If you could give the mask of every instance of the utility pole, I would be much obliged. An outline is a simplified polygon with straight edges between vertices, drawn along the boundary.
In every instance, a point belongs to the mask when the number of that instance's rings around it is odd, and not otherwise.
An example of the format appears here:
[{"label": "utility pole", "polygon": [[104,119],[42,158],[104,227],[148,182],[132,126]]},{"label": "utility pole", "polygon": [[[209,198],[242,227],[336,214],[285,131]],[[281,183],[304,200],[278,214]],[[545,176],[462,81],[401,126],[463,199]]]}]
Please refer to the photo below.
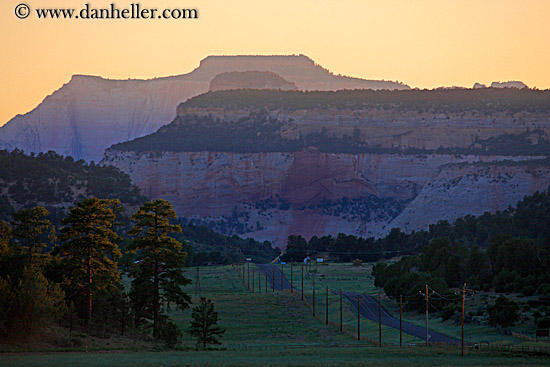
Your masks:
[{"label": "utility pole", "polygon": [[400,295],[400,347],[402,347],[402,295]]},{"label": "utility pole", "polygon": [[357,334],[357,339],[360,340],[361,340],[360,335],[360,297],[358,293],[357,298],[357,325],[358,329]]},{"label": "utility pole", "polygon": [[328,325],[329,321],[329,313],[328,315],[329,307],[329,301],[328,284],[326,287],[326,325]]},{"label": "utility pole", "polygon": [[275,267],[273,267],[272,270],[272,284],[273,294],[275,290]]},{"label": "utility pole", "polygon": [[291,262],[291,293],[293,293],[293,262]]},{"label": "utility pole", "polygon": [[196,282],[195,293],[196,294],[200,295],[201,293],[200,277],[199,272],[199,266],[197,266]]},{"label": "utility pole", "polygon": [[247,287],[250,291],[250,264],[251,263],[247,262]]},{"label": "utility pole", "polygon": [[255,280],[254,282],[255,278],[255,272],[253,269],[252,274],[252,293],[254,293],[254,290],[255,286],[254,288]]},{"label": "utility pole", "polygon": [[315,279],[313,279],[313,300],[312,305],[313,311],[313,315],[316,316],[315,307]]},{"label": "utility pole", "polygon": [[265,277],[265,293],[269,292],[268,291],[268,282],[267,273],[268,272],[264,273]]},{"label": "utility pole", "polygon": [[302,302],[304,299],[304,265],[302,262],[301,271],[301,296]]},{"label": "utility pole", "polygon": [[426,346],[428,346],[429,342],[429,328],[428,323],[429,303],[429,291],[428,286],[426,283],[425,293],[422,293],[422,291],[419,291],[419,294],[425,296],[426,310]]},{"label": "utility pole", "polygon": [[382,346],[382,336],[381,319],[381,292],[379,291],[379,326],[379,346]]},{"label": "utility pole", "polygon": [[281,263],[281,293],[284,289],[283,284],[283,278],[284,280],[283,275],[283,263]]},{"label": "utility pole", "polygon": [[344,331],[343,330],[343,326],[342,309],[342,291],[340,288],[340,332]]},{"label": "utility pole", "polygon": [[258,273],[258,293],[261,293],[261,274],[259,270]]},{"label": "utility pole", "polygon": [[224,261],[227,261],[227,254],[226,250],[227,240],[226,238],[224,241]]},{"label": "utility pole", "polygon": [[465,282],[461,291],[462,295],[462,309],[461,330],[461,355],[464,356],[464,329],[465,309],[465,302],[466,292],[474,292],[470,289],[466,289],[466,284]]}]

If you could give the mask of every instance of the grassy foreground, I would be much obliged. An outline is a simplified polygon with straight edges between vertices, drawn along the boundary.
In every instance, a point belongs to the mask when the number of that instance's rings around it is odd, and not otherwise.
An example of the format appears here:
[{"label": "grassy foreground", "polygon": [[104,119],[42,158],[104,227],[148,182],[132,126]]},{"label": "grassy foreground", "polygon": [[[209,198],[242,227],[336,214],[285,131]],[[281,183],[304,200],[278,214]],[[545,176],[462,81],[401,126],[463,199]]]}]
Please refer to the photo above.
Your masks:
[{"label": "grassy foreground", "polygon": [[79,366],[85,367],[90,366],[197,366],[515,366],[549,366],[550,362],[547,357],[533,356],[528,357],[515,354],[506,354],[492,355],[486,351],[460,357],[458,350],[447,350],[427,348],[402,349],[394,348],[379,348],[372,346],[363,347],[323,348],[314,347],[304,348],[279,348],[199,352],[195,351],[179,352],[175,351],[171,352],[129,353],[70,353],[64,354],[0,356],[0,366],[66,367]]},{"label": "grassy foreground", "polygon": [[[460,350],[455,348],[425,347],[406,348],[392,347],[378,347],[366,340],[358,341],[352,336],[356,330],[356,317],[344,300],[344,327],[351,335],[339,332],[338,326],[324,326],[325,308],[325,293],[319,294],[318,315],[322,321],[313,317],[311,311],[301,300],[299,295],[286,292],[272,292],[270,287],[266,293],[264,280],[261,281],[261,294],[255,286],[255,294],[246,289],[233,267],[206,267],[200,269],[200,294],[193,284],[186,290],[193,295],[194,302],[201,295],[212,299],[219,314],[219,324],[227,330],[221,340],[223,344],[215,350],[195,351],[195,340],[185,333],[179,351],[144,352],[134,348],[130,350],[106,350],[102,352],[86,352],[81,349],[75,349],[71,352],[41,353],[0,353],[0,366],[156,366],[410,366],[414,365],[429,366],[550,366],[550,357],[535,354],[499,353],[491,351],[468,350],[465,357],[460,357]],[[358,285],[354,278],[357,274],[349,274],[348,269],[334,267],[326,267],[325,282],[339,282],[343,284],[326,284],[335,288]],[[188,327],[191,310],[172,312],[172,317],[184,331]],[[362,334],[373,338],[377,337],[377,324],[361,320]],[[338,323],[337,296],[330,294],[329,318],[331,322]],[[398,341],[398,332],[383,328],[384,342]],[[190,269],[188,276],[196,280],[196,269]],[[418,343],[414,338],[405,336],[404,342]],[[342,271],[348,274],[337,276]],[[319,268],[318,280],[322,275]],[[370,287],[367,281],[363,286]]]}]

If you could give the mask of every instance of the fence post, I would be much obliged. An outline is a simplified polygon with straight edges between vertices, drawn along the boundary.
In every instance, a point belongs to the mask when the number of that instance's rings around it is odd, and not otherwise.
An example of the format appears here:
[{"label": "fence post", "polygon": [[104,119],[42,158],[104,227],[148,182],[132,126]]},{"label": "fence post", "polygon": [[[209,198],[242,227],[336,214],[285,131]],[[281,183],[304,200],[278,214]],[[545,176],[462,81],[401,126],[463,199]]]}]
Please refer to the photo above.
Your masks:
[{"label": "fence post", "polygon": [[302,302],[304,299],[304,265],[302,262],[301,271],[301,296]]}]

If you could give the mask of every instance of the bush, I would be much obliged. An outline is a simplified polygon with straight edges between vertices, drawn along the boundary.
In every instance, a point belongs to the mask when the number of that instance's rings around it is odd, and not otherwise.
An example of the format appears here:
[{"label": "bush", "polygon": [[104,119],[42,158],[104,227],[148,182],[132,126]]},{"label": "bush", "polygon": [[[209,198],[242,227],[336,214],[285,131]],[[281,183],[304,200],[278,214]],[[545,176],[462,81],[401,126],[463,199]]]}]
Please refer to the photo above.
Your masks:
[{"label": "bush", "polygon": [[493,305],[486,307],[490,317],[489,320],[490,324],[494,325],[498,325],[504,327],[512,326],[515,322],[519,320],[519,307],[517,303],[502,296],[499,296]]}]

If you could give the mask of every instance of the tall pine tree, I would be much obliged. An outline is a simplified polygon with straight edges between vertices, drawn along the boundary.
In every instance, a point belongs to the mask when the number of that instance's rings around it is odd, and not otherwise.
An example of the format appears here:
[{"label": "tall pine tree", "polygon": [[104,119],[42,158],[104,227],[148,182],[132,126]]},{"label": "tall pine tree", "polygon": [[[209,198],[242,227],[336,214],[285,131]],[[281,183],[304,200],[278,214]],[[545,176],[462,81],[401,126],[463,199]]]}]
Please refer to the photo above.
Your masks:
[{"label": "tall pine tree", "polygon": [[120,210],[120,200],[100,199],[93,197],[82,200],[76,205],[62,222],[66,226],[62,228],[60,238],[63,242],[56,251],[65,257],[69,271],[69,288],[73,291],[72,295],[75,299],[75,304],[83,304],[81,295],[85,295],[85,305],[79,309],[86,309],[85,313],[87,324],[91,321],[93,313],[93,293],[103,289],[116,288],[120,282],[120,277],[115,260],[121,253],[115,241],[118,237],[113,228],[116,215]]},{"label": "tall pine tree", "polygon": [[171,303],[175,303],[181,310],[189,306],[190,298],[181,288],[192,281],[184,277],[183,270],[185,265],[186,253],[182,251],[182,244],[170,236],[171,233],[181,232],[181,226],[170,224],[170,219],[177,218],[170,202],[160,199],[144,203],[132,217],[136,224],[128,233],[135,236],[128,250],[138,252],[133,272],[134,279],[132,283],[132,301],[135,313],[146,318],[152,317],[153,323],[153,337],[159,338],[161,308]]}]

